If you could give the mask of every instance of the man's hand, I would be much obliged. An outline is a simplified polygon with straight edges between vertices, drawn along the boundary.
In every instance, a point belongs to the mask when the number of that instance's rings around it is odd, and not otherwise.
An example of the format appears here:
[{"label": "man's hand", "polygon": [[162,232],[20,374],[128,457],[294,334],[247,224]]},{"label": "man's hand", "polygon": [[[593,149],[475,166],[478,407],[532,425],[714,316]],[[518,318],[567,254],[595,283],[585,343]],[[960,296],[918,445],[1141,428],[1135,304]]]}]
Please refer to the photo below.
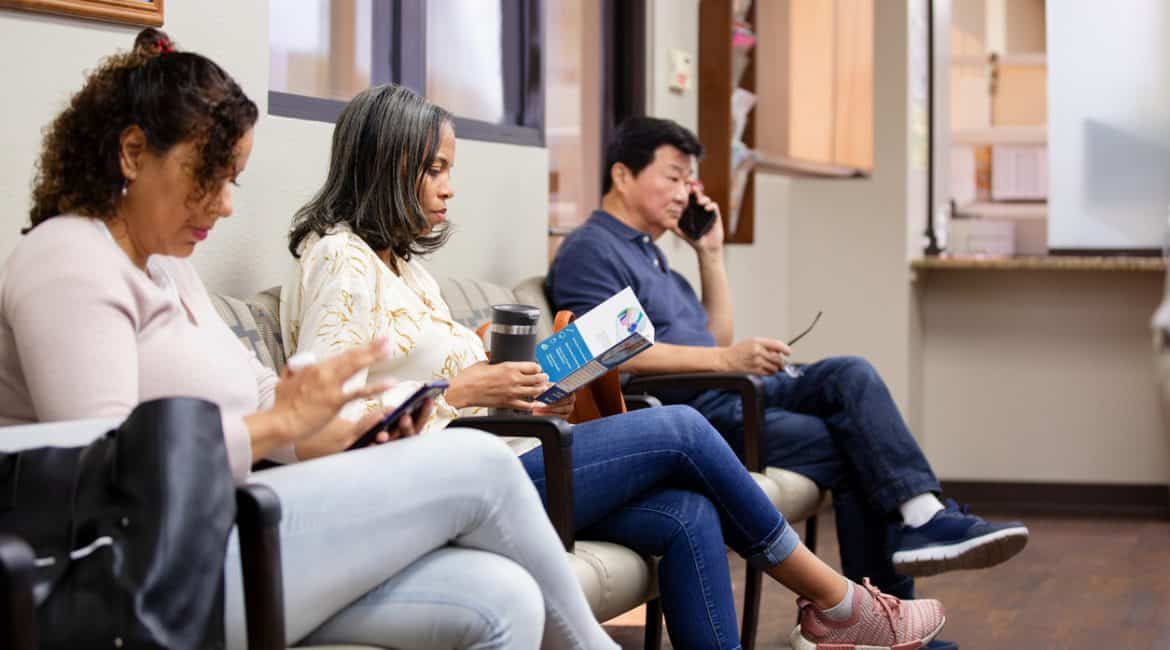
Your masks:
[{"label": "man's hand", "polygon": [[722,359],[725,372],[742,372],[751,374],[770,375],[779,372],[784,366],[785,357],[791,354],[790,348],[783,342],[767,338],[757,337],[744,340],[722,349]]},{"label": "man's hand", "polygon": [[701,258],[705,255],[716,255],[721,254],[724,244],[724,235],[719,205],[703,193],[702,184],[696,182],[692,188],[698,202],[705,210],[715,213],[715,220],[710,230],[698,240],[693,240],[686,236],[676,225],[672,231],[693,247]]}]

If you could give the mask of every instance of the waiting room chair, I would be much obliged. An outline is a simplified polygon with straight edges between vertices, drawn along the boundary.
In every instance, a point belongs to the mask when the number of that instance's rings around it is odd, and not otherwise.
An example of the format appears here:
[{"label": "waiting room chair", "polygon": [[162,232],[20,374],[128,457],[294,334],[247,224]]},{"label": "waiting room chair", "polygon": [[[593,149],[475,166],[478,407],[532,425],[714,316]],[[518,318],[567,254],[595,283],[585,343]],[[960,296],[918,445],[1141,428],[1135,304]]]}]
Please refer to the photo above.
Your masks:
[{"label": "waiting room chair", "polygon": [[[741,457],[746,468],[778,509],[791,524],[805,522],[804,544],[815,553],[817,538],[817,515],[825,506],[827,497],[812,480],[783,468],[766,467],[763,451],[764,398],[762,381],[759,377],[744,373],[688,373],[628,378],[622,385],[628,402],[638,395],[650,396],[669,389],[718,390],[734,391],[740,393],[744,414],[744,443]],[[762,586],[762,572],[747,566],[741,642],[745,650],[754,648],[757,633]],[[553,312],[545,292],[543,275],[523,280],[513,291],[516,302],[538,306],[542,313],[542,322],[552,323]],[[476,295],[477,290],[466,287],[467,282],[446,281],[440,283],[445,297],[451,302],[448,292],[466,296]],[[479,288],[478,293],[487,293],[489,289]],[[539,334],[542,339],[551,332]]]},{"label": "waiting room chair", "polygon": [[[450,425],[474,428],[509,438],[508,443],[518,455],[541,445],[548,477],[549,516],[563,544],[592,611],[598,620],[607,620],[646,603],[645,647],[651,649],[660,647],[662,636],[662,615],[657,593],[657,559],[644,557],[625,547],[607,542],[575,539],[573,531],[571,463],[571,426],[558,418],[527,416],[506,417],[487,416],[457,419]],[[212,301],[221,316],[246,347],[254,351],[261,362],[279,372],[286,361],[278,320],[280,288],[271,288],[246,301],[226,296],[212,296]],[[480,294],[479,299],[489,301],[486,306],[503,302],[515,302],[516,298],[508,291],[506,295]],[[659,405],[656,399],[635,399],[631,407]],[[276,641],[270,640],[263,648],[277,647]]]}]

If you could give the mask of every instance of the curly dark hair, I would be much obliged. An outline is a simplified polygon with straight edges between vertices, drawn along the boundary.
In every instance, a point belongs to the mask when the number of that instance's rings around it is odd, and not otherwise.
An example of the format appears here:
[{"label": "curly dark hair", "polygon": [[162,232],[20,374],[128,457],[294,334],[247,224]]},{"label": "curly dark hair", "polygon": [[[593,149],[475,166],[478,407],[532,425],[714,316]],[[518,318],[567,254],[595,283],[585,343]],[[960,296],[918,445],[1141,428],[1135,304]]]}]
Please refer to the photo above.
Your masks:
[{"label": "curly dark hair", "polygon": [[432,231],[420,202],[420,190],[424,173],[433,163],[438,152],[443,125],[452,125],[452,115],[403,86],[391,85],[370,87],[353,98],[339,117],[333,133],[330,167],[324,184],[312,200],[295,213],[290,234],[289,252],[299,258],[301,244],[309,234],[325,235],[333,225],[344,223],[375,251],[390,250],[394,259],[409,261],[412,256],[434,252],[446,242],[451,232],[448,226]]},{"label": "curly dark hair", "polygon": [[196,185],[195,201],[201,199],[232,172],[235,146],[257,121],[258,109],[226,71],[199,53],[178,52],[166,33],[149,27],[138,34],[133,51],[117,53],[101,61],[66,107],[46,129],[33,187],[30,230],[51,217],[71,213],[107,219],[113,215],[125,181],[119,160],[121,134],[131,125],[141,128],[152,151],[162,154],[181,142],[194,141],[201,155],[192,170]]}]

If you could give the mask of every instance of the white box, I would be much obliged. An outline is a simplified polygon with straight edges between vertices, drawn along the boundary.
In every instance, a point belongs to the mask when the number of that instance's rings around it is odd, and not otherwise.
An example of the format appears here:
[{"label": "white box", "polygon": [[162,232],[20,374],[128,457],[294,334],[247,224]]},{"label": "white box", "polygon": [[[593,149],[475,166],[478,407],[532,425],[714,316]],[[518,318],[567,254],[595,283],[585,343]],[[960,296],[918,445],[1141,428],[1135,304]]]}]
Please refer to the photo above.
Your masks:
[{"label": "white box", "polygon": [[1015,222],[1009,221],[974,219],[951,219],[948,238],[948,249],[951,254],[959,255],[1011,256],[1015,254]]},{"label": "white box", "polygon": [[1048,180],[1047,147],[1043,145],[993,145],[992,150],[992,166],[991,196],[993,200],[1046,200],[1048,193]]},{"label": "white box", "polygon": [[950,197],[960,206],[973,202],[977,197],[976,159],[974,146],[968,145],[955,145],[951,147],[950,164]]}]

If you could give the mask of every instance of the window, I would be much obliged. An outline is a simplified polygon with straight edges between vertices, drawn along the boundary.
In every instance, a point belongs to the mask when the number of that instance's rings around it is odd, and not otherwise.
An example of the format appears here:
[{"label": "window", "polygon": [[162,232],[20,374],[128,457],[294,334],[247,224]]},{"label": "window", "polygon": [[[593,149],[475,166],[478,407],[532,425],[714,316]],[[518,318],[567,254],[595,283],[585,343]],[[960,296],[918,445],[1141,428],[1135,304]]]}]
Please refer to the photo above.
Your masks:
[{"label": "window", "polygon": [[540,0],[299,0],[293,9],[290,2],[270,3],[270,68],[269,113],[276,115],[333,122],[349,99],[370,85],[395,82],[415,89],[455,114],[459,137],[539,146],[543,145],[543,78],[540,70],[543,29]]},{"label": "window", "polygon": [[270,12],[270,85],[273,90],[291,94],[347,101],[370,84],[372,50],[370,40],[372,0],[302,0],[298,11]]},{"label": "window", "polygon": [[584,221],[592,210],[599,206],[601,181],[602,59],[597,37],[602,19],[602,4],[591,0],[560,0],[548,3],[546,16],[547,54],[545,58],[546,98],[546,140],[549,151],[549,194],[550,260],[563,235]]}]

